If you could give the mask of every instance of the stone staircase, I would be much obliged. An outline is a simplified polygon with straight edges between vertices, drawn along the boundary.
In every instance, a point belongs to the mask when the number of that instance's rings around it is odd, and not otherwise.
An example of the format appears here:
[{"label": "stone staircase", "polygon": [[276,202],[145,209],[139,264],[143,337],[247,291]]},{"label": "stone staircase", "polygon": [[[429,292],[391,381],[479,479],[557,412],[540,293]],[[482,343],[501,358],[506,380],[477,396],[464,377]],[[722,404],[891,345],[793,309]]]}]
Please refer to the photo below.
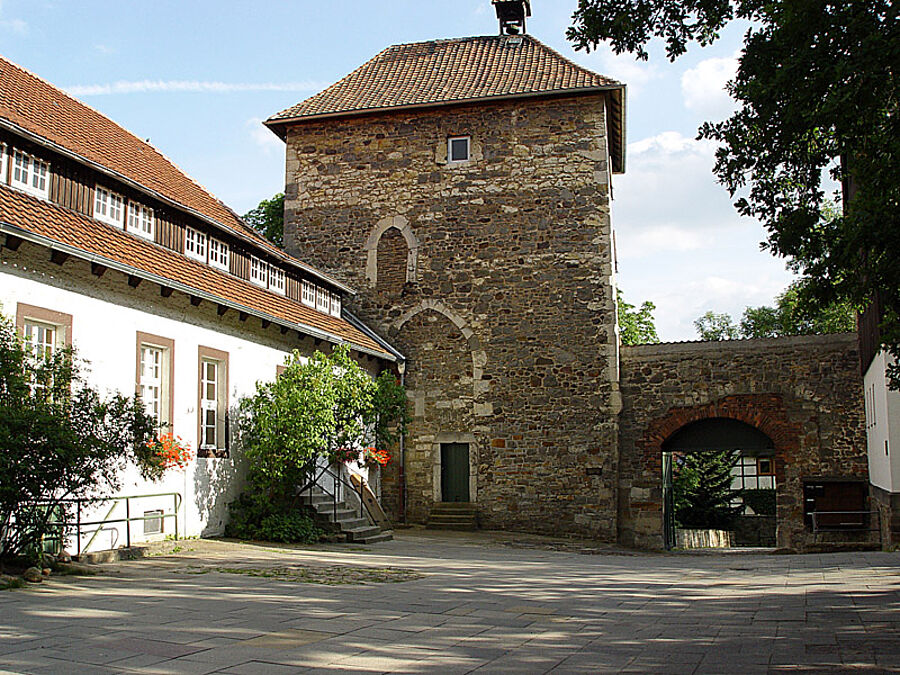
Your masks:
[{"label": "stone staircase", "polygon": [[477,530],[477,508],[475,503],[467,502],[443,502],[433,504],[427,525],[428,529],[459,530]]},{"label": "stone staircase", "polygon": [[379,526],[370,524],[366,517],[360,518],[358,510],[350,507],[343,501],[337,502],[336,509],[331,496],[327,495],[317,487],[313,487],[307,494],[301,495],[301,500],[311,511],[317,525],[326,531],[343,534],[347,542],[368,544],[392,540],[393,536],[391,530],[382,530]]}]

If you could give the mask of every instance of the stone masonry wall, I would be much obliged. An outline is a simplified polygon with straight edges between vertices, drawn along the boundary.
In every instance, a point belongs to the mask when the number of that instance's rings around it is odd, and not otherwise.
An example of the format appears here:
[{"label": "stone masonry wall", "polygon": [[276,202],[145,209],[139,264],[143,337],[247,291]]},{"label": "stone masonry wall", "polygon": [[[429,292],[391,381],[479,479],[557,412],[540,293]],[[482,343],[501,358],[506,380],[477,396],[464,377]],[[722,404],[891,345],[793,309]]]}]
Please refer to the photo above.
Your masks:
[{"label": "stone masonry wall", "polygon": [[[285,227],[287,249],[326,270],[361,291],[349,307],[409,356],[406,379],[416,412],[407,442],[408,512],[411,522],[426,522],[433,503],[440,500],[440,442],[470,442],[473,494],[483,526],[543,532],[589,534],[609,540],[615,539],[618,412],[609,212],[609,189],[604,98],[596,96],[525,100],[308,122],[288,128]],[[447,162],[447,138],[462,135],[471,137],[472,160],[463,164]],[[406,246],[405,284],[396,292],[397,251],[380,249],[387,231],[392,249],[401,234]],[[385,475],[385,503],[397,518],[397,476]],[[381,264],[392,268],[390,283],[380,285]]]},{"label": "stone masonry wall", "polygon": [[868,475],[861,380],[855,334],[759,340],[634,346],[622,348],[621,386],[624,406],[620,431],[619,508],[619,539],[624,544],[654,548],[662,547],[661,447],[666,438],[689,422],[711,417],[729,417],[751,424],[767,434],[774,441],[777,491],[777,545],[802,549],[812,544],[812,535],[804,527],[802,486],[805,479],[866,479]]}]

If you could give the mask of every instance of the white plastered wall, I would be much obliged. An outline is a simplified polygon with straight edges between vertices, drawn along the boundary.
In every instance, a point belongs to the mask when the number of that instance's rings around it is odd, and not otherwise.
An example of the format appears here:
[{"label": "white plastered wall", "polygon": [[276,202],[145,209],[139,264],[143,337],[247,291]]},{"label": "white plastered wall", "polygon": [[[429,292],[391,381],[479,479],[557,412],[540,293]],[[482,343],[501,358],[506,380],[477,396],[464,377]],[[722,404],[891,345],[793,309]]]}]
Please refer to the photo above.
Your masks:
[{"label": "white plastered wall", "polygon": [[[292,347],[310,354],[313,350],[311,340],[300,341],[295,332],[283,337],[275,326],[260,334],[258,319],[251,318],[244,324],[237,322],[234,311],[217,326],[214,310],[191,307],[184,298],[141,302],[125,282],[124,275],[110,271],[101,280],[91,276],[87,263],[71,260],[61,267],[39,265],[47,254],[40,251],[25,252],[25,244],[17,255],[4,248],[0,268],[0,312],[14,319],[18,302],[72,315],[72,341],[80,358],[89,362],[89,382],[103,393],[120,392],[130,396],[135,392],[137,331],[174,340],[174,433],[189,444],[195,456],[198,443],[198,345],[228,352],[228,403],[234,420],[239,399],[254,392],[257,381],[273,379]],[[226,522],[227,506],[239,493],[243,483],[243,469],[240,450],[234,442],[230,459],[194,459],[185,470],[172,469],[157,483],[143,480],[134,466],[125,469],[120,496],[177,492],[183,496],[178,513],[179,536],[194,536],[220,534]],[[103,528],[90,546],[90,550],[113,548],[126,544],[124,525]],[[173,496],[131,501],[131,516],[138,516],[154,508],[173,513]],[[174,519],[166,518],[163,535],[144,536],[142,522],[132,523],[131,542],[174,535]],[[107,515],[112,504],[107,503],[81,514],[83,522]],[[159,297],[158,287],[145,281],[140,289],[146,298]],[[124,517],[124,503],[111,517]],[[256,333],[250,326],[256,321]]]},{"label": "white plastered wall", "polygon": [[900,492],[900,392],[889,389],[885,370],[889,364],[887,353],[882,351],[875,356],[864,377],[866,415],[867,449],[870,478],[872,484],[889,492]]}]

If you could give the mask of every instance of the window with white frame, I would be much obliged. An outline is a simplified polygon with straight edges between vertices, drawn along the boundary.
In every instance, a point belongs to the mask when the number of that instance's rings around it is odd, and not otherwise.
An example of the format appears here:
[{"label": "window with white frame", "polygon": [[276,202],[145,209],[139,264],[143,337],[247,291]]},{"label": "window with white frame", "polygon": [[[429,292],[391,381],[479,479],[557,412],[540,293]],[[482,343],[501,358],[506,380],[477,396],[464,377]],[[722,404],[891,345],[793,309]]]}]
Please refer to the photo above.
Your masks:
[{"label": "window with white frame", "polygon": [[340,318],[341,314],[341,297],[339,294],[331,292],[330,295],[330,315]]},{"label": "window with white frame", "polygon": [[209,263],[211,266],[226,272],[229,270],[229,245],[213,238],[209,238]]},{"label": "window with white frame", "polygon": [[150,240],[154,240],[154,214],[153,209],[132,201],[128,206],[127,230],[132,233]]},{"label": "window with white frame", "polygon": [[276,266],[269,266],[269,289],[280,294],[285,294],[285,272]]},{"label": "window with white frame", "polygon": [[[16,316],[16,326],[22,338],[25,350],[35,359],[48,359],[53,357],[58,350],[71,344],[72,315],[22,303],[17,303]],[[41,378],[36,371],[31,378],[31,387],[33,392],[40,390],[46,391],[52,383]]]},{"label": "window with white frame", "polygon": [[200,365],[199,446],[206,454],[227,449],[227,427],[226,423],[227,403],[227,371],[228,357],[227,353],[200,347]]},{"label": "window with white frame", "polygon": [[167,432],[172,432],[172,399],[174,392],[173,383],[172,356],[174,340],[138,331],[137,336],[137,389],[145,408],[146,413],[155,418],[160,429]]},{"label": "window with white frame", "polygon": [[49,163],[32,156],[19,150],[14,150],[12,156],[12,174],[11,185],[35,196],[47,198],[49,193]]},{"label": "window with white frame", "polygon": [[203,262],[207,262],[207,235],[187,226],[185,233],[185,255],[193,259]]},{"label": "window with white frame", "polygon": [[49,359],[60,344],[58,326],[35,321],[29,319],[24,322],[23,336],[26,349],[29,352],[35,357]]},{"label": "window with white frame", "polygon": [[316,287],[316,296],[317,300],[316,305],[316,309],[324,313],[330,313],[330,304],[329,291],[320,287]]},{"label": "window with white frame", "polygon": [[302,282],[301,299],[302,303],[310,307],[315,308],[316,304],[316,285],[305,279]]},{"label": "window with white frame", "polygon": [[458,163],[470,161],[470,138],[466,136],[464,137],[452,137],[448,139],[448,161],[452,163]]},{"label": "window with white frame", "polygon": [[250,263],[250,278],[251,282],[264,288],[268,287],[268,265],[262,260],[254,256],[251,256]]},{"label": "window with white frame", "polygon": [[122,229],[124,222],[124,199],[122,196],[112,192],[98,185],[95,187],[94,218]]},{"label": "window with white frame", "polygon": [[7,158],[7,147],[4,143],[0,143],[0,183],[8,183]]}]

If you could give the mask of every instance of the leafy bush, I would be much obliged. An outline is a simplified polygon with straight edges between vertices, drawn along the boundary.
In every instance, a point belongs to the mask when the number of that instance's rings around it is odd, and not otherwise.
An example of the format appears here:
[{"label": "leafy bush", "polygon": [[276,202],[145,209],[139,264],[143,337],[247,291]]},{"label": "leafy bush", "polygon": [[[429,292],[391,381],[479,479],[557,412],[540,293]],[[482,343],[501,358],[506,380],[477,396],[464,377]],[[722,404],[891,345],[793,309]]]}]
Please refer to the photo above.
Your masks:
[{"label": "leafy bush", "polygon": [[776,491],[773,489],[745,489],[741,495],[744,505],[748,506],[755,514],[759,515],[772,516],[776,515]]},{"label": "leafy bush", "polygon": [[147,471],[148,442],[155,437],[154,419],[147,415],[139,399],[115,395],[105,400],[81,378],[80,365],[71,349],[56,350],[50,357],[37,356],[20,339],[10,321],[0,315],[0,560],[9,560],[19,556],[39,558],[44,536],[60,533],[50,524],[64,510],[68,500],[97,498],[119,490],[121,471],[127,461],[136,462],[143,472]]},{"label": "leafy bush", "polygon": [[291,543],[316,543],[323,533],[308,516],[295,509],[288,511],[276,511],[274,505],[261,493],[251,489],[240,494],[240,497],[229,505],[230,521],[225,530],[226,536],[243,539]]}]

